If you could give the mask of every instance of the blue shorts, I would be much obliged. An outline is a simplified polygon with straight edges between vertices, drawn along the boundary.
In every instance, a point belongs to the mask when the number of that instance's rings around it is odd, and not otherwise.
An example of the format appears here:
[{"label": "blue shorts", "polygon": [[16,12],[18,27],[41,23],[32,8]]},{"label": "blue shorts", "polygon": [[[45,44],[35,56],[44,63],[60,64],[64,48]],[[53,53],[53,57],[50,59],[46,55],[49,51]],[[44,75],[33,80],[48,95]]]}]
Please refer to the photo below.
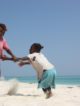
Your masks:
[{"label": "blue shorts", "polygon": [[43,73],[41,81],[38,83],[38,88],[44,88],[44,89],[49,87],[54,88],[55,88],[55,84],[56,72],[55,68],[53,68],[48,70],[47,70],[44,72]]}]

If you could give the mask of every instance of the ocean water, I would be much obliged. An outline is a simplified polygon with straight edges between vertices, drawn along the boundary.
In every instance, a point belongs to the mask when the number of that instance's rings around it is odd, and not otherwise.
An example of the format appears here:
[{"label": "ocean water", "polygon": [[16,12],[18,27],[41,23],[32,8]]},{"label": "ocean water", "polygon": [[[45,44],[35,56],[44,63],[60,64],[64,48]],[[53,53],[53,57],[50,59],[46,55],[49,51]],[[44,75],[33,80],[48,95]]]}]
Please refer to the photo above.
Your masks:
[{"label": "ocean water", "polygon": [[[56,79],[56,84],[67,84],[70,85],[68,84],[73,85],[80,85],[80,76],[57,76]],[[18,77],[5,77],[6,80],[12,79],[16,79],[21,82],[33,83],[37,83],[37,79],[36,76],[27,76],[21,77],[22,76]]]},{"label": "ocean water", "polygon": [[65,84],[76,85],[80,85],[80,76],[58,76],[56,79],[56,83],[59,84]]}]

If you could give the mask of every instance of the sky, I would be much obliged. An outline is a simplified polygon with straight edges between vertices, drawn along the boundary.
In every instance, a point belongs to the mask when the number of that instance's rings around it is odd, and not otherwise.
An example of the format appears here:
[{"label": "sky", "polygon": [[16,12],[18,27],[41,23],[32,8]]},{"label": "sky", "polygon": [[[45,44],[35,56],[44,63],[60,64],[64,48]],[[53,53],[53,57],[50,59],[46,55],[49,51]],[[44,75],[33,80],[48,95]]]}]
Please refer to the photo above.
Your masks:
[{"label": "sky", "polygon": [[[6,24],[8,30],[5,34],[5,36],[4,36],[7,41],[10,48],[17,57],[22,57],[28,55],[31,44],[35,42],[40,43],[44,46],[44,49],[42,51],[43,54],[47,57],[49,61],[55,65],[57,73],[58,76],[67,75],[80,75],[80,0],[0,0],[0,23],[2,23]],[[32,76],[36,75],[36,73],[34,69],[33,69],[31,65],[26,66],[22,67],[19,67],[16,63],[8,61],[3,62],[3,61],[0,63],[2,72],[2,76]],[[5,52],[3,53],[7,55],[7,53]]]}]

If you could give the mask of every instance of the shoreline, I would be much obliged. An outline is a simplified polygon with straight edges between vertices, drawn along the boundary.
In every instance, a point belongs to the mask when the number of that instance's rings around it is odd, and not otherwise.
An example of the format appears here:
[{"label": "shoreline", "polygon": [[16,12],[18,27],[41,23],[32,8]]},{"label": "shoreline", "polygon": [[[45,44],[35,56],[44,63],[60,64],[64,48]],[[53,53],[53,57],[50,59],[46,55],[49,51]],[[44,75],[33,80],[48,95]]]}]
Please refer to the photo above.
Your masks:
[{"label": "shoreline", "polygon": [[[56,84],[60,84],[65,85],[63,84],[69,85],[67,84],[72,85],[80,85],[80,76],[76,75],[75,76],[71,75],[73,76],[67,75],[69,76],[57,76],[56,79]],[[37,79],[36,76],[6,76],[5,78],[6,80],[17,79],[19,81],[25,83],[23,82],[30,83],[37,83]]]}]

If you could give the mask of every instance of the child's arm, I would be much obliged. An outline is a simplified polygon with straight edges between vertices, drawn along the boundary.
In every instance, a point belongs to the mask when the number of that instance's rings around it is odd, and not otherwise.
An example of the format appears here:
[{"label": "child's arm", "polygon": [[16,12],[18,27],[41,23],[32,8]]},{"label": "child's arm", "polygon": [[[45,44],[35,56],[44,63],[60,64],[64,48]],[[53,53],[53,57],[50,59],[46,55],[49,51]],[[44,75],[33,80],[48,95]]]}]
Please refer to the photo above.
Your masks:
[{"label": "child's arm", "polygon": [[10,49],[6,50],[6,52],[12,57],[14,61],[16,60],[16,56],[14,55]]},{"label": "child's arm", "polygon": [[17,64],[20,66],[27,65],[25,64],[30,64],[30,60],[26,55],[25,57],[19,58],[16,59]]},{"label": "child's arm", "polygon": [[26,61],[30,59],[26,56],[25,57],[17,58],[16,57],[16,62],[21,61]]},{"label": "child's arm", "polygon": [[30,62],[28,61],[26,62],[22,61],[17,64],[20,66],[24,66],[22,65],[30,64]]}]

